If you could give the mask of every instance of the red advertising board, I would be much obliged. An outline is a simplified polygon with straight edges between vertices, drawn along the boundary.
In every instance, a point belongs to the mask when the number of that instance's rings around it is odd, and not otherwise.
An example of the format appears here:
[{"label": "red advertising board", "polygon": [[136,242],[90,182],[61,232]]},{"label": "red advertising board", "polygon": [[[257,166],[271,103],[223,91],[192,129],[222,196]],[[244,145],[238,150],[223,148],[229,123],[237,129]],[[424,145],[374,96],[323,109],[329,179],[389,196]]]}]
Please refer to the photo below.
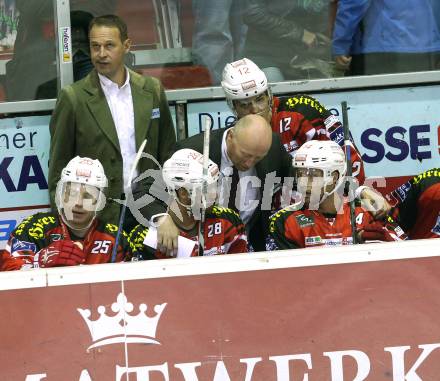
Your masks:
[{"label": "red advertising board", "polygon": [[[165,380],[227,380],[236,381],[307,380],[311,381],[376,380],[440,380],[440,267],[439,248],[430,241],[383,245],[377,255],[376,245],[365,245],[362,250],[338,248],[292,252],[171,260],[124,264],[86,266],[71,271],[62,269],[29,271],[21,276],[45,279],[48,286],[0,291],[0,336],[1,380],[18,381],[54,380],[58,381]],[[87,281],[92,278],[95,269],[98,283]],[[7,281],[8,274],[1,274],[1,284]],[[84,284],[77,277],[85,270]],[[215,272],[199,269],[217,268]],[[224,271],[229,265],[231,272]]]}]

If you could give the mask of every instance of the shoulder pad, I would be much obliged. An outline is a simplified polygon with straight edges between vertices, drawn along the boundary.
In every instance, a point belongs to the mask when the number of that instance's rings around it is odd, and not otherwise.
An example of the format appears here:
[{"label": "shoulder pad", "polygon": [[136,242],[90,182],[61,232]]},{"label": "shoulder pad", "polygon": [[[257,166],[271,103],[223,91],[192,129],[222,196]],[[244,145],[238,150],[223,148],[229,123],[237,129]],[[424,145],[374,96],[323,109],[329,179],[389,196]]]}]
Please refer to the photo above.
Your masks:
[{"label": "shoulder pad", "polygon": [[229,208],[217,206],[218,205],[215,205],[211,208],[206,211],[207,217],[218,218],[223,218],[228,219],[233,221],[237,221],[237,220],[241,221],[240,217],[237,211],[234,210]]},{"label": "shoulder pad", "polygon": [[128,239],[130,246],[133,250],[139,249],[143,247],[143,243],[146,236],[148,232],[148,227],[142,226],[144,225],[138,224],[140,225],[135,226],[128,235]]},{"label": "shoulder pad", "polygon": [[275,231],[275,227],[277,224],[284,223],[284,222],[293,212],[294,214],[296,210],[291,207],[292,206],[288,206],[284,208],[271,215],[269,221],[269,230],[271,233]]},{"label": "shoulder pad", "polygon": [[[32,238],[40,239],[44,237],[44,234],[48,229],[58,225],[58,217],[51,213],[47,212],[45,213],[38,213],[32,216],[31,215],[32,219],[28,222],[20,229],[27,228],[29,236],[34,237]],[[20,225],[16,230],[17,235]]]}]

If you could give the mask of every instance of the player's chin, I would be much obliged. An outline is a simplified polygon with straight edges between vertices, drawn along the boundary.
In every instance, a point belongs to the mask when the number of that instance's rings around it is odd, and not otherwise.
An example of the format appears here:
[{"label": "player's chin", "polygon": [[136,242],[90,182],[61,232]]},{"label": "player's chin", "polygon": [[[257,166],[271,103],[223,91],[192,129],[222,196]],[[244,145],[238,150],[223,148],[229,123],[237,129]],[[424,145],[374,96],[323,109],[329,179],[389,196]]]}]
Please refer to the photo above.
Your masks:
[{"label": "player's chin", "polygon": [[91,213],[77,213],[73,212],[73,217],[71,221],[71,223],[77,226],[78,227],[84,227],[88,225],[91,221],[93,218],[94,217],[89,214]]}]

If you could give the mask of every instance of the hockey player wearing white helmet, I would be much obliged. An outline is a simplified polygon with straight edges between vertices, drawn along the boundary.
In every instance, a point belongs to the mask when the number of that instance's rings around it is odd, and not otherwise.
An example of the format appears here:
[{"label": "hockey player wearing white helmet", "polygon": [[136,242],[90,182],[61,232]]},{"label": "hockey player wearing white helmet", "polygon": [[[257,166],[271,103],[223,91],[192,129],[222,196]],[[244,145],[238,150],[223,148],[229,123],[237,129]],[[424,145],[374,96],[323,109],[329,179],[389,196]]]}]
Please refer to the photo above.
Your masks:
[{"label": "hockey player wearing white helmet", "polygon": [[[236,209],[245,225],[249,241],[255,250],[264,250],[265,237],[268,231],[268,219],[271,213],[270,201],[275,187],[279,188],[279,184],[274,184],[275,178],[283,180],[292,175],[291,159],[281,144],[278,136],[272,132],[266,120],[259,115],[249,115],[239,120],[233,128],[225,128],[212,130],[209,144],[209,158],[220,168],[223,178],[219,200],[219,204]],[[161,220],[158,229],[158,241],[162,250],[175,251],[178,245],[177,239],[179,232],[170,216],[166,215]],[[205,151],[205,144],[204,134],[199,134],[180,141],[176,145],[177,149],[189,148],[201,152]],[[156,201],[148,206],[149,216],[145,207],[143,213],[149,219],[156,214],[165,212],[168,208],[163,202]],[[230,186],[225,185],[228,181]]]},{"label": "hockey player wearing white helmet", "polygon": [[106,200],[104,192],[108,185],[108,181],[101,163],[97,160],[75,156],[61,172],[61,177],[57,185],[56,191],[55,202],[59,213],[64,223],[78,236],[83,237],[95,218],[97,213],[104,208]]},{"label": "hockey player wearing white helmet", "polygon": [[[301,197],[296,205],[292,205],[281,210],[272,216],[270,222],[270,234],[267,240],[267,250],[302,248],[316,246],[334,246],[352,244],[352,227],[350,217],[350,207],[343,194],[344,177],[346,173],[346,159],[343,151],[336,142],[329,141],[309,141],[298,149],[293,161],[293,166],[295,167],[299,193]],[[359,242],[378,241],[394,241],[406,239],[406,235],[401,228],[390,219],[386,221],[375,221],[371,213],[359,206],[355,206],[355,215],[357,238]]]},{"label": "hockey player wearing white helmet", "polygon": [[[279,134],[282,143],[287,152],[292,156],[306,141],[317,140],[323,141],[332,140],[342,146],[344,145],[344,134],[342,125],[338,118],[333,114],[315,98],[305,94],[298,94],[280,97],[273,96],[265,74],[254,62],[247,58],[242,59],[228,64],[224,67],[222,85],[226,97],[227,103],[238,119],[249,114],[258,114],[264,117],[270,124],[273,132]],[[369,187],[361,187],[358,193],[367,204],[371,204],[377,219],[385,216],[390,208],[380,194]],[[349,146],[352,166],[352,173],[361,186],[365,180],[365,173],[362,158],[351,138]],[[275,197],[273,202],[275,211],[280,207],[281,200],[279,192]]]},{"label": "hockey player wearing white helmet", "polygon": [[297,189],[302,196],[304,202],[304,206],[310,209],[318,210],[324,213],[334,213],[338,211],[343,195],[343,189],[344,177],[346,173],[346,161],[344,153],[337,143],[330,141],[311,141],[304,144],[296,153],[293,159],[293,165],[296,170],[296,177]]},{"label": "hockey player wearing white helmet", "polygon": [[[293,96],[276,97],[272,95],[265,73],[251,60],[246,58],[228,64],[224,67],[222,85],[228,104],[238,119],[249,114],[258,114],[264,117],[270,124],[273,131],[280,135],[281,140],[287,152],[292,155],[301,145],[310,140],[333,140],[342,145],[344,141],[343,136],[342,126],[338,118],[323,106],[317,99],[305,94],[297,94]],[[350,143],[351,155],[353,167],[353,175],[357,177],[360,184],[364,182],[365,176],[362,159],[353,142]]]},{"label": "hockey player wearing white helmet", "polygon": [[234,114],[239,118],[249,114],[257,114],[262,116],[270,123],[272,115],[272,94],[270,90],[266,76],[262,70],[250,59],[245,58],[225,65],[223,72],[221,85],[225,93],[227,102]]},{"label": "hockey player wearing white helmet", "polygon": [[[212,255],[234,253],[242,253],[247,251],[247,240],[243,223],[236,212],[227,208],[221,208],[215,205],[217,197],[217,182],[219,178],[219,167],[210,159],[208,165],[207,177],[203,179],[203,155],[193,149],[182,149],[175,152],[170,159],[165,162],[162,171],[163,179],[172,198],[168,212],[179,231],[179,235],[197,242],[199,226],[201,222],[201,210],[205,210],[205,222],[202,228],[204,240],[203,255]],[[134,257],[141,259],[159,259],[174,256],[175,253],[170,252],[168,256],[160,251],[144,245],[144,239],[148,232],[148,228],[138,224],[130,234],[130,240]],[[197,244],[190,256],[197,256],[199,252]],[[204,188],[204,181],[206,181],[206,188]]]},{"label": "hockey player wearing white helmet", "polygon": [[[68,266],[82,264],[104,263],[110,261],[112,249],[115,241],[117,226],[99,220],[97,213],[104,208],[106,199],[104,193],[107,183],[107,179],[100,161],[77,156],[71,160],[62,171],[56,190],[56,198],[57,212],[37,213],[25,219],[11,234],[2,257],[1,270],[11,270],[47,267]],[[121,261],[128,254],[129,246],[124,231],[119,242],[117,260]]]}]

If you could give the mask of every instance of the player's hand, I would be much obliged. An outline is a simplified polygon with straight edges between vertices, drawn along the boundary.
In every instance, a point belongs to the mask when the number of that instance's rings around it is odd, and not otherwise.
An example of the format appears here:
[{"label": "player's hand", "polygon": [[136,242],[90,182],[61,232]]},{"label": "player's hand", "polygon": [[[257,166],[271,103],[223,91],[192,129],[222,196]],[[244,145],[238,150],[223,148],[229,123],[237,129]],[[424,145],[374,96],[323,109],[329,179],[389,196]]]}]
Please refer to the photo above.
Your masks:
[{"label": "player's hand", "polygon": [[335,59],[336,68],[343,70],[347,70],[349,68],[352,59],[351,56],[341,55],[340,56],[336,56],[334,57]]},{"label": "player's hand", "polygon": [[363,226],[362,230],[358,231],[357,234],[358,240],[363,243],[367,241],[381,241],[390,242],[395,240],[391,235],[387,228],[386,228],[382,222],[378,221],[374,221],[364,226]]},{"label": "player's hand", "polygon": [[389,214],[391,207],[385,198],[377,191],[372,188],[366,187],[362,191],[360,195],[361,202],[361,206],[372,214],[375,220],[380,220],[385,218]]},{"label": "player's hand", "polygon": [[166,255],[176,257],[177,253],[179,230],[173,221],[170,215],[167,215],[160,218],[157,223],[157,248],[161,253]]},{"label": "player's hand", "polygon": [[79,242],[74,242],[70,240],[60,240],[52,243],[45,248],[40,250],[36,255],[39,267],[42,268],[54,267],[63,266],[72,266],[84,263],[85,261],[85,254]]}]

